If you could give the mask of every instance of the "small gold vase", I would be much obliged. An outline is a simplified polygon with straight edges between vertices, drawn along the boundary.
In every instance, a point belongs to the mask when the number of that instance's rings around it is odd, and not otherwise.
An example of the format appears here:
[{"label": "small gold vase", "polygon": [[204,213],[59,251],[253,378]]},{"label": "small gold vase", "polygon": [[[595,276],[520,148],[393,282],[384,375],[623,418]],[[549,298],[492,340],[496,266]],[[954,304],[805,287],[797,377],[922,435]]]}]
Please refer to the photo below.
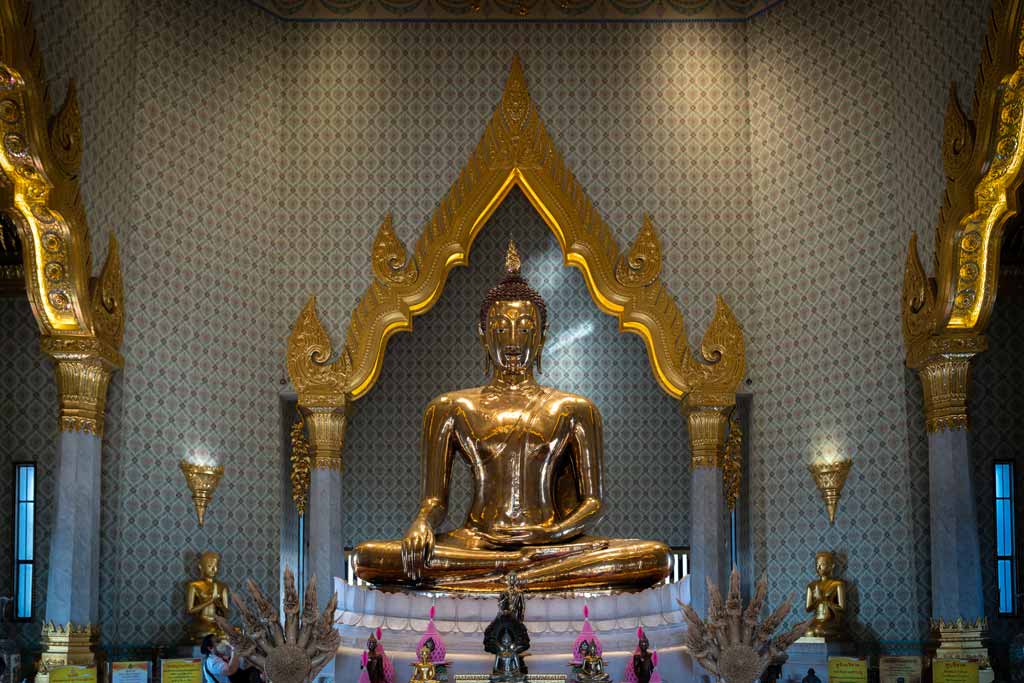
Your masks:
[{"label": "small gold vase", "polygon": [[184,475],[192,497],[197,517],[199,527],[203,527],[206,508],[210,502],[224,472],[223,466],[202,465],[184,460],[180,462],[180,467]]},{"label": "small gold vase", "polygon": [[824,460],[813,463],[809,467],[818,489],[825,503],[830,523],[834,524],[839,500],[848,475],[852,465],[852,459],[844,460]]}]

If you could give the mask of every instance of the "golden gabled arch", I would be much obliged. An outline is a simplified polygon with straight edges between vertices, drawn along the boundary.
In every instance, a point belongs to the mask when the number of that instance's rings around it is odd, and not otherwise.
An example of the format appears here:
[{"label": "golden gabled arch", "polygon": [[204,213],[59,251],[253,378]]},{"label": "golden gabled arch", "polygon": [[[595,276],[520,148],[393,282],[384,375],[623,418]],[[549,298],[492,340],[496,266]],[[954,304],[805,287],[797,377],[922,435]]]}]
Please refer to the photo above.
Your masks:
[{"label": "golden gabled arch", "polygon": [[629,253],[622,254],[615,238],[556,149],[530,97],[518,57],[513,65],[501,100],[475,150],[419,238],[411,256],[393,232],[390,215],[385,218],[374,241],[372,255],[374,277],[351,316],[344,347],[337,361],[331,362],[331,344],[316,314],[315,298],[311,298],[296,321],[289,339],[287,365],[301,405],[337,406],[364,395],[372,388],[382,367],[387,341],[394,333],[412,330],[412,318],[429,310],[439,299],[451,268],[467,264],[472,243],[491,215],[515,186],[522,191],[558,239],[566,263],[581,269],[591,296],[601,310],[619,319],[620,329],[640,335],[645,341],[652,370],[661,387],[675,399],[694,394],[717,404],[732,405],[745,368],[743,335],[738,323],[721,296],[717,300],[716,313],[701,345],[701,362],[689,350],[684,319],[673,297],[660,280],[661,249],[652,224],[647,216]]},{"label": "golden gabled arch", "polygon": [[1020,0],[995,0],[977,77],[970,117],[962,110],[955,88],[951,86],[945,119],[943,155],[947,184],[936,231],[935,277],[928,277],[917,253],[916,234],[911,238],[904,278],[902,301],[903,332],[908,366],[918,368],[942,354],[973,354],[985,349],[985,331],[996,299],[1001,241],[1006,224],[1018,211],[1018,197],[1024,178],[1024,3]]},{"label": "golden gabled arch", "polygon": [[0,0],[0,209],[16,224],[22,249],[26,293],[40,329],[42,350],[57,361],[57,382],[61,400],[61,429],[101,433],[106,389],[111,371],[124,365],[120,350],[124,329],[123,290],[117,243],[112,232],[107,255],[98,277],[91,277],[92,261],[88,226],[79,188],[79,169],[82,156],[82,137],[76,91],[72,81],[60,110],[52,116],[40,51],[28,3],[24,0]]}]

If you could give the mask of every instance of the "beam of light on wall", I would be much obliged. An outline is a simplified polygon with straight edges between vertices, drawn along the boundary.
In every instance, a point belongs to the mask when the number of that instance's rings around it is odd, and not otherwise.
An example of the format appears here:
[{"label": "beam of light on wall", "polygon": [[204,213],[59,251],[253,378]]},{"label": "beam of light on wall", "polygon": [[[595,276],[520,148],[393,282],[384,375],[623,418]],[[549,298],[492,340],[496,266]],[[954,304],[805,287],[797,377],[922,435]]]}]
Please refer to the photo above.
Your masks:
[{"label": "beam of light on wall", "polygon": [[547,349],[545,349],[545,355],[551,357],[560,351],[571,347],[577,342],[591,335],[595,332],[595,325],[593,321],[586,321],[575,326],[563,333],[556,335],[553,340],[549,341]]},{"label": "beam of light on wall", "polygon": [[218,464],[217,460],[205,446],[199,446],[189,450],[185,458],[186,461],[193,464],[212,467]]}]

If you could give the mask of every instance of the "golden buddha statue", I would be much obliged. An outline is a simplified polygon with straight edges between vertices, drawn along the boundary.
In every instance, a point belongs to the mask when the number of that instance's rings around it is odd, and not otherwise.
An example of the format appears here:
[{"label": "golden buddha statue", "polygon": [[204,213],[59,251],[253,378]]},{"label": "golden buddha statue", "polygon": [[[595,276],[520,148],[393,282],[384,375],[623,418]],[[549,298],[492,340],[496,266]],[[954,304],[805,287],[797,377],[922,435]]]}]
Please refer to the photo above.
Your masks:
[{"label": "golden buddha statue", "polygon": [[431,651],[429,647],[425,645],[419,649],[418,656],[418,661],[411,664],[414,669],[413,675],[410,679],[410,683],[439,683],[436,679],[436,666],[430,661]]},{"label": "golden buddha statue", "polygon": [[[422,491],[420,509],[402,540],[365,542],[356,548],[356,576],[373,584],[427,586],[453,590],[499,592],[504,586],[504,574],[514,571],[526,591],[593,588],[647,588],[668,575],[668,547],[661,542],[601,538],[587,534],[602,517],[603,424],[596,405],[586,398],[539,385],[534,378],[534,365],[539,372],[547,320],[547,307],[541,295],[520,276],[520,259],[510,242],[504,279],[488,292],[481,307],[478,331],[486,356],[485,369],[492,377],[484,386],[442,394],[431,401],[425,410],[421,445]],[[453,461],[461,456],[469,465],[474,477],[474,497],[464,526],[448,533],[434,533],[446,518]]]},{"label": "golden buddha statue", "polygon": [[187,583],[186,594],[186,611],[193,618],[186,628],[189,638],[194,642],[199,642],[207,635],[211,634],[221,638],[225,635],[216,622],[214,617],[219,616],[226,618],[229,611],[229,587],[215,578],[219,571],[220,554],[207,550],[200,555],[198,562],[201,579]]},{"label": "golden buddha statue", "polygon": [[806,611],[815,613],[811,627],[806,631],[807,636],[830,638],[842,636],[846,630],[843,622],[846,606],[846,581],[832,577],[835,567],[835,558],[833,553],[825,551],[816,553],[816,572],[819,578],[808,585],[806,596]]}]

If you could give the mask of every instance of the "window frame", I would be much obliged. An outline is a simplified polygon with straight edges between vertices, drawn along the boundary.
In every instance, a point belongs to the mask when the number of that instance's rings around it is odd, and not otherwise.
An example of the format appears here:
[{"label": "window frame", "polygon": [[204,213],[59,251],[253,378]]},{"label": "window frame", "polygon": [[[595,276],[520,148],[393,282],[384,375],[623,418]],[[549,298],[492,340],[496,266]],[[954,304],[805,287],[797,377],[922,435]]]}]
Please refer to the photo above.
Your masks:
[{"label": "window frame", "polygon": [[[1017,538],[1016,471],[1016,463],[1012,460],[995,460],[993,464],[993,511],[995,538],[994,549],[997,613],[1000,618],[1016,617],[1020,615],[1021,607],[1019,597],[1021,589],[1019,573],[1020,569],[1019,543]],[[999,505],[1000,501],[1008,501],[1009,505],[1008,517],[1010,526],[1009,535],[1010,555],[1000,554],[999,549],[1000,528],[999,523]],[[1009,562],[1010,594],[1010,611],[1003,611],[1002,606],[1002,588],[1000,576],[1000,565],[1004,562]],[[1009,496],[998,496],[999,469],[1002,465],[1008,468]]]},{"label": "window frame", "polygon": [[[35,548],[37,536],[36,521],[37,487],[38,464],[33,461],[18,461],[12,463],[13,482],[12,511],[12,561],[11,565],[13,608],[12,613],[13,620],[18,623],[31,622],[35,616],[34,591],[36,572],[36,555]],[[21,559],[19,545],[20,516],[23,504],[29,504],[31,511],[31,542],[29,559]],[[21,567],[26,565],[31,567],[28,580],[28,616],[19,614],[19,609],[23,587],[19,577]],[[31,499],[22,500],[20,493],[20,473],[21,469],[32,469]]]}]

